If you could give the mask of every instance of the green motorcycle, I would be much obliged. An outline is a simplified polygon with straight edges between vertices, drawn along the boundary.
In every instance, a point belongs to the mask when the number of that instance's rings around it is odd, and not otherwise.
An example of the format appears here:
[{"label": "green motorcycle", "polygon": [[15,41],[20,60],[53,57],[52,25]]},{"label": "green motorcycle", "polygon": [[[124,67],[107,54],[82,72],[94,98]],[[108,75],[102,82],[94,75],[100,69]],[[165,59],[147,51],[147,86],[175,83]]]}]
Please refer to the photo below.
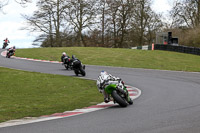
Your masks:
[{"label": "green motorcycle", "polygon": [[109,81],[107,85],[105,86],[105,90],[107,93],[108,94],[112,96],[114,103],[118,103],[121,107],[127,107],[128,104],[131,104],[129,105],[133,104],[133,102],[129,95],[128,91],[126,87],[123,82],[124,81]]}]

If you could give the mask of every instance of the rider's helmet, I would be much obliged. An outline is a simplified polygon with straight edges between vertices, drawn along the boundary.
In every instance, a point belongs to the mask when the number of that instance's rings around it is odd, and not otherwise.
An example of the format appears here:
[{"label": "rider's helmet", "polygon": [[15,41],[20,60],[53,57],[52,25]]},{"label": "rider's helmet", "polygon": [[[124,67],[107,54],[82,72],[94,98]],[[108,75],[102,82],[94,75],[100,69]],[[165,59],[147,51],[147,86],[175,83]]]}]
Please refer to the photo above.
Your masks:
[{"label": "rider's helmet", "polygon": [[72,59],[76,59],[75,55],[72,55]]},{"label": "rider's helmet", "polygon": [[61,54],[64,56],[66,56],[66,53],[64,52]]},{"label": "rider's helmet", "polygon": [[110,76],[109,75],[106,71],[101,71],[100,74],[101,79],[104,80],[108,80]]},{"label": "rider's helmet", "polygon": [[13,49],[15,49],[15,46],[13,46]]}]

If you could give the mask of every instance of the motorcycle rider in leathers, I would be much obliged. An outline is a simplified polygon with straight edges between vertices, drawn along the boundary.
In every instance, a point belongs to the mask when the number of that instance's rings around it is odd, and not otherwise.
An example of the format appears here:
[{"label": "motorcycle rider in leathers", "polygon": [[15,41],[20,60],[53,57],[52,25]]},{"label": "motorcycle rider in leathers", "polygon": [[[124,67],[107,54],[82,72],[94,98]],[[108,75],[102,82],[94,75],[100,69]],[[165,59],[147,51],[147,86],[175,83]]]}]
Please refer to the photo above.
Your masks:
[{"label": "motorcycle rider in leathers", "polygon": [[61,58],[61,62],[65,63],[64,62],[64,58],[66,57],[69,58],[69,56],[64,52],[63,51]]},{"label": "motorcycle rider in leathers", "polygon": [[107,103],[110,101],[110,97],[106,92],[105,90],[104,90],[107,85],[108,85],[109,81],[113,81],[111,82],[114,83],[118,84],[119,80],[120,81],[122,80],[118,77],[112,76],[112,75],[107,73],[106,71],[102,71],[98,77],[97,81],[97,85],[99,92],[103,94],[104,98],[104,102]]},{"label": "motorcycle rider in leathers", "polygon": [[7,50],[8,54],[10,51],[11,53],[15,52],[15,46],[13,46],[8,49]]}]

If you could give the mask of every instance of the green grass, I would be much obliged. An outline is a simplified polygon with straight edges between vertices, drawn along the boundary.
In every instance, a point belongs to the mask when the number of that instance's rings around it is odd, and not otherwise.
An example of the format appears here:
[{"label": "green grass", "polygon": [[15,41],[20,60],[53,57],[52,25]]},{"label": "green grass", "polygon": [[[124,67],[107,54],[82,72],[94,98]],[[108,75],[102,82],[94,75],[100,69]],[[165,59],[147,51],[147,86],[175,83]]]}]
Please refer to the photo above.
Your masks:
[{"label": "green grass", "polygon": [[6,121],[8,120],[17,119],[25,117],[35,117],[45,115],[72,110],[85,107],[99,103],[103,101],[103,97],[98,91],[96,87],[95,81],[86,80],[73,77],[62,76],[58,75],[45,74],[39,73],[16,70],[5,68],[0,67],[0,78],[1,76],[0,85],[0,122]]},{"label": "green grass", "polygon": [[156,69],[165,70],[188,71],[195,71],[200,72],[200,56],[189,54],[179,53],[175,52],[161,51],[157,50],[153,51],[135,50],[127,49],[102,48],[84,47],[83,47],[64,47],[60,48],[46,48],[24,49],[18,49],[16,52],[16,56],[23,57],[33,58],[38,59],[44,59],[56,61],[60,61],[60,57],[63,51],[64,53],[64,50],[67,54],[71,56],[73,53],[78,58],[85,64],[93,65],[112,66],[128,67],[133,68],[137,68]]}]

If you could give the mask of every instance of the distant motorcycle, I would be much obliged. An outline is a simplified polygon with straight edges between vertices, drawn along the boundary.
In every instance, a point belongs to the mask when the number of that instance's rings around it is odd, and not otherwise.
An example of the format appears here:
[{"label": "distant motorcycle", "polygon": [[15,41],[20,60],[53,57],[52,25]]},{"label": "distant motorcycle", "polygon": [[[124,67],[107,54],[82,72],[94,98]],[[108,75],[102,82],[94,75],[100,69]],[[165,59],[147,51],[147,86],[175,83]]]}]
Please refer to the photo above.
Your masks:
[{"label": "distant motorcycle", "polygon": [[2,49],[5,49],[8,45],[8,43],[4,43]]},{"label": "distant motorcycle", "polygon": [[85,69],[85,65],[82,65],[81,61],[73,56],[72,57],[73,60],[72,64],[74,72],[76,75],[77,77],[79,73],[80,74],[83,76],[87,75],[86,74]]},{"label": "distant motorcycle", "polygon": [[15,55],[15,49],[13,48],[9,48],[7,51],[6,58],[10,58],[11,56]]}]

